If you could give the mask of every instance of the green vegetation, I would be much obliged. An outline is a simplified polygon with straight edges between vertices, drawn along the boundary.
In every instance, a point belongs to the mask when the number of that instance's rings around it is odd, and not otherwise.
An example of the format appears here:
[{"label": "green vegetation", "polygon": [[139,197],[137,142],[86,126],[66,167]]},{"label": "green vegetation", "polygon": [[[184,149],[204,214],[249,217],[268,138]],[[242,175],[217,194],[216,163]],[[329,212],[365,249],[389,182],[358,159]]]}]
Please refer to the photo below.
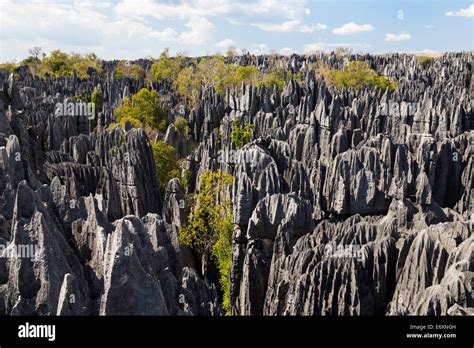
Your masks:
[{"label": "green vegetation", "polygon": [[327,65],[322,62],[317,62],[310,67],[310,68],[314,69],[317,75],[323,76],[327,83],[338,88],[351,87],[358,89],[367,86],[374,88],[379,88],[384,89],[388,88],[392,91],[396,90],[397,84],[388,78],[379,75],[372,69],[370,69],[367,63],[362,61],[351,61],[346,68],[339,70],[331,70]]},{"label": "green vegetation", "polygon": [[142,88],[138,93],[129,98],[124,98],[122,101],[122,105],[117,107],[115,110],[115,114],[116,122],[120,123],[124,128],[126,121],[130,121],[133,126],[146,128],[147,127],[157,129],[164,131],[166,128],[165,112],[161,105],[159,96],[156,90],[149,91],[148,89]]},{"label": "green vegetation", "polygon": [[94,68],[100,75],[103,71],[102,66],[102,61],[93,53],[83,55],[79,54],[68,54],[59,50],[54,50],[49,55],[44,56],[42,60],[39,59],[39,55],[31,55],[22,61],[21,65],[25,65],[29,67],[30,72],[44,78],[46,74],[58,77],[65,75],[72,76],[74,71],[79,78],[89,78],[89,68]]},{"label": "green vegetation", "polygon": [[169,51],[170,50],[166,49],[160,54],[160,58],[151,66],[151,71],[154,77],[158,82],[163,79],[167,79],[171,81],[176,81],[178,77],[179,72],[184,68],[184,55],[179,54],[175,57],[171,58],[169,56]]},{"label": "green vegetation", "polygon": [[8,63],[4,63],[0,64],[0,70],[8,70],[10,73],[14,71],[14,70],[18,68],[18,65],[16,63],[12,62],[6,62]]},{"label": "green vegetation", "polygon": [[265,86],[268,88],[272,88],[275,84],[280,92],[283,90],[284,83],[292,77],[292,74],[286,72],[281,69],[275,69],[268,73],[269,74],[264,74],[260,76],[258,81],[256,85],[259,87]]},{"label": "green vegetation", "polygon": [[432,64],[434,60],[431,57],[427,56],[422,56],[418,61],[418,62],[421,66],[426,67]]},{"label": "green vegetation", "polygon": [[193,178],[192,171],[188,169],[185,169],[182,174],[181,183],[185,191],[189,191]]},{"label": "green vegetation", "polygon": [[346,47],[337,47],[335,51],[334,52],[336,56],[337,57],[339,58],[346,57],[350,56],[352,54],[352,50],[350,48]]},{"label": "green vegetation", "polygon": [[103,95],[101,89],[99,89],[95,88],[91,95],[91,102],[94,103],[95,107],[97,111],[102,110],[103,102]]},{"label": "green vegetation", "polygon": [[122,77],[134,79],[139,79],[143,77],[145,77],[145,72],[143,68],[136,64],[133,64],[127,61],[123,60],[121,60],[117,65],[115,69],[115,78],[122,78]]},{"label": "green vegetation", "polygon": [[258,79],[259,72],[257,68],[254,66],[239,66],[236,71],[236,81],[239,85],[243,82],[245,84],[256,84]]},{"label": "green vegetation", "polygon": [[164,193],[168,183],[172,178],[179,177],[180,171],[179,164],[179,160],[176,154],[175,148],[163,141],[160,141],[151,143],[154,157],[155,161],[156,171],[159,187],[160,192],[163,197]]},{"label": "green vegetation", "polygon": [[240,126],[238,120],[234,120],[233,125],[231,137],[231,141],[234,148],[239,149],[243,147],[244,145],[252,140],[253,132],[253,125],[244,122],[242,126]]},{"label": "green vegetation", "polygon": [[178,116],[174,122],[174,124],[175,128],[183,135],[187,135],[189,128],[188,120],[185,118],[181,116]]},{"label": "green vegetation", "polygon": [[224,56],[218,55],[191,60],[185,66],[185,59],[183,55],[178,55],[175,57],[169,57],[169,51],[165,50],[161,54],[159,59],[152,65],[151,70],[153,78],[157,81],[164,79],[170,80],[177,91],[184,98],[186,103],[192,107],[196,105],[202,88],[205,89],[212,87],[221,95],[225,94],[226,89],[236,87],[243,83],[255,85],[259,87],[266,86],[272,89],[274,84],[281,91],[285,82],[292,77],[292,73],[287,73],[280,69],[276,69],[267,73],[263,73],[253,66],[238,66],[234,64],[226,64]]},{"label": "green vegetation", "polygon": [[179,233],[179,239],[181,243],[189,246],[200,255],[212,255],[217,265],[220,275],[220,282],[221,288],[224,294],[222,304],[226,314],[230,314],[230,269],[232,257],[232,235],[233,229],[231,208],[231,201],[220,203],[218,199],[222,194],[226,186],[232,184],[234,178],[230,175],[219,171],[212,172],[208,171],[201,176],[201,190],[196,196],[196,203],[184,227]]}]

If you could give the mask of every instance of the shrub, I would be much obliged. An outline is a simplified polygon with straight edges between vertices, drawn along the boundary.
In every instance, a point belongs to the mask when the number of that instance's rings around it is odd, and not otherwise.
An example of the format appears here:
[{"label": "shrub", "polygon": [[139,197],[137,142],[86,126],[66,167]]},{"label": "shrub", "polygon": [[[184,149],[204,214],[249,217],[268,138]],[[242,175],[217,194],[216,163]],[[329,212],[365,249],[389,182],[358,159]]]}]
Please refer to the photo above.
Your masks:
[{"label": "shrub", "polygon": [[124,77],[134,79],[139,79],[145,76],[145,72],[143,68],[137,64],[133,64],[127,61],[123,60],[121,61],[120,61],[115,69],[115,78],[120,78]]},{"label": "shrub", "polygon": [[42,77],[46,74],[53,75],[57,77],[67,75],[71,76],[74,71],[79,78],[89,78],[89,68],[94,68],[100,75],[103,71],[102,66],[102,60],[97,57],[94,53],[84,55],[78,54],[68,54],[59,50],[54,50],[47,56],[46,56],[40,61],[38,52],[36,55],[31,55],[22,61],[21,64],[27,66],[31,73],[36,74]]},{"label": "shrub", "polygon": [[393,91],[397,88],[397,84],[384,76],[379,76],[372,68],[371,70],[366,62],[358,61],[351,61],[346,68],[339,70],[334,70],[329,73],[329,83],[339,88],[348,87],[353,87],[357,89],[367,86],[385,89],[388,87]]},{"label": "shrub", "polygon": [[163,141],[156,142],[151,142],[152,146],[155,163],[159,189],[162,197],[164,193],[168,183],[172,178],[179,177],[180,173],[178,157],[176,156],[176,152],[174,147]]},{"label": "shrub", "polygon": [[177,77],[176,81],[174,81],[174,85],[180,95],[184,98],[186,103],[192,107],[196,105],[198,101],[198,94],[200,87],[200,81],[198,81],[195,75],[193,67],[186,67],[180,71]]},{"label": "shrub", "polygon": [[239,124],[238,120],[234,120],[233,125],[231,137],[231,141],[234,148],[239,149],[243,147],[244,145],[252,140],[253,132],[253,125],[244,122],[244,123],[241,128]]},{"label": "shrub", "polygon": [[4,63],[0,64],[0,70],[8,70],[10,73],[15,70],[19,66],[16,63],[12,62],[6,62],[8,63]]},{"label": "shrub", "polygon": [[434,60],[433,59],[433,58],[426,56],[419,58],[418,62],[421,66],[426,67],[432,64]]},{"label": "shrub", "polygon": [[59,50],[54,50],[47,56],[42,60],[39,70],[40,75],[48,74],[52,74],[58,77],[64,75],[72,75],[72,69],[68,62],[68,54]]},{"label": "shrub", "polygon": [[154,63],[151,68],[151,71],[154,77],[157,81],[161,81],[163,79],[167,79],[171,81],[175,81],[178,77],[179,72],[184,68],[184,57],[182,54],[178,54],[176,57],[172,58],[169,57],[169,50],[165,49],[161,54],[159,60]]},{"label": "shrub", "polygon": [[257,87],[260,87],[265,86],[268,88],[272,88],[276,85],[278,90],[281,92],[283,89],[284,83],[291,78],[291,75],[281,69],[275,69],[267,73],[262,75],[257,83]]},{"label": "shrub", "polygon": [[182,135],[186,135],[187,134],[189,130],[189,126],[188,121],[187,119],[181,116],[178,116],[174,122],[175,129],[176,128]]},{"label": "shrub", "polygon": [[182,182],[182,187],[183,187],[185,191],[189,191],[190,188],[193,180],[192,170],[186,169],[182,172],[181,184]]},{"label": "shrub", "polygon": [[236,81],[239,85],[243,82],[245,84],[256,84],[258,77],[259,73],[258,69],[254,66],[239,66],[236,71]]},{"label": "shrub", "polygon": [[68,60],[69,60],[68,65],[70,65],[72,70],[76,72],[77,76],[80,78],[89,78],[89,68],[93,69],[99,74],[103,74],[102,64],[102,60],[97,57],[94,53],[84,55],[76,54],[69,55]]},{"label": "shrub", "polygon": [[179,239],[181,243],[189,246],[200,255],[212,255],[218,267],[220,276],[220,285],[224,295],[223,296],[222,304],[226,314],[230,314],[230,269],[232,257],[232,234],[233,230],[231,201],[220,203],[217,197],[221,196],[226,186],[232,184],[234,178],[230,175],[219,171],[212,172],[208,171],[201,176],[201,190],[196,196],[196,203],[184,227],[179,233]]},{"label": "shrub", "polygon": [[142,88],[138,93],[129,98],[124,98],[122,101],[122,105],[117,107],[115,110],[115,115],[116,121],[124,125],[127,120],[131,122],[135,126],[148,126],[155,129],[163,126],[163,120],[166,128],[165,114],[164,110],[161,106],[160,99],[156,90],[149,91],[148,89]]},{"label": "shrub", "polygon": [[94,103],[96,110],[101,110],[103,105],[103,95],[101,89],[99,89],[95,88],[91,95],[91,102]]}]

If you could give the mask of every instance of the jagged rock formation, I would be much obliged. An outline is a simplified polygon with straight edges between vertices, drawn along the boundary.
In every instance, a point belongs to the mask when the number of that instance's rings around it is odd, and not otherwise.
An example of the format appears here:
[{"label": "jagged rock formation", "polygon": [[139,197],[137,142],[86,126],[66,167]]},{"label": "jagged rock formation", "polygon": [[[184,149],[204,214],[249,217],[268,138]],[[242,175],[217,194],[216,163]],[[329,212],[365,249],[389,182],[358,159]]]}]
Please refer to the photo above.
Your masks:
[{"label": "jagged rock formation", "polygon": [[[219,284],[212,272],[212,260],[197,260],[189,249],[179,244],[178,235],[191,208],[186,195],[200,190],[202,172],[220,169],[234,176],[234,182],[224,195],[232,201],[234,230],[230,275],[232,315],[473,315],[474,307],[474,119],[472,107],[472,54],[450,52],[423,68],[413,56],[396,54],[383,56],[358,55],[348,58],[367,61],[373,69],[398,81],[397,91],[363,88],[337,90],[305,67],[318,58],[333,68],[342,68],[344,60],[332,54],[306,57],[243,56],[231,58],[235,64],[251,64],[264,71],[276,67],[303,73],[302,81],[288,80],[282,89],[242,85],[221,95],[210,89],[202,91],[198,106],[185,112],[189,122],[189,135],[182,134],[171,124],[162,139],[176,148],[193,179],[185,189],[177,178],[167,183],[165,195],[160,196],[151,146],[146,133],[140,129],[106,128],[114,120],[113,109],[126,97],[146,86],[146,81],[113,77],[114,62],[104,62],[105,75],[83,80],[73,77],[39,79],[23,71],[19,79],[0,72],[0,246],[0,315],[221,315]],[[53,106],[77,95],[89,95],[97,85],[104,91],[104,102],[94,126],[87,117],[56,117]],[[235,118],[253,124],[253,140],[229,158],[220,154],[234,150],[230,137]],[[172,115],[183,103],[167,81],[148,86],[159,90]],[[34,246],[35,258],[18,256],[18,248]],[[151,66],[149,61],[138,61],[146,70]]]}]

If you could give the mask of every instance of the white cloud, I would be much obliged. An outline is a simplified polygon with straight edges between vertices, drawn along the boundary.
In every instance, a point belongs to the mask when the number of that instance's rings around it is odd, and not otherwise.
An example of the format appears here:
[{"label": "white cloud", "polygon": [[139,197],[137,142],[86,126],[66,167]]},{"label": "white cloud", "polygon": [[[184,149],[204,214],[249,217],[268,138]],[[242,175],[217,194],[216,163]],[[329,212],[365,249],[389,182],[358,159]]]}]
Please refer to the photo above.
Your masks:
[{"label": "white cloud", "polygon": [[318,23],[312,24],[306,25],[308,24],[303,24],[301,20],[294,20],[286,21],[282,23],[273,24],[271,23],[258,23],[252,24],[255,26],[265,31],[280,32],[293,32],[314,33],[312,32],[323,30],[327,28],[327,26],[323,24]]},{"label": "white cloud", "polygon": [[293,48],[285,47],[281,49],[280,52],[281,55],[289,56],[293,54],[294,52]]},{"label": "white cloud", "polygon": [[218,47],[219,48],[228,48],[235,45],[236,44],[235,41],[229,38],[227,38],[214,44],[214,46]]},{"label": "white cloud", "polygon": [[168,27],[162,31],[152,31],[152,32],[148,34],[150,38],[152,38],[165,42],[170,42],[177,41],[178,39],[178,34],[176,30],[172,28]]},{"label": "white cloud", "polygon": [[360,25],[353,22],[345,23],[342,27],[336,28],[333,31],[334,34],[341,35],[349,35],[362,32],[370,32],[374,30],[375,29],[372,25],[368,24],[366,24]]},{"label": "white cloud", "polygon": [[185,25],[185,26],[191,30],[183,32],[179,35],[181,44],[194,45],[200,45],[210,41],[212,36],[212,32],[214,28],[214,25],[204,17],[196,17],[192,17]]},{"label": "white cloud", "polygon": [[308,54],[320,51],[331,51],[338,47],[361,48],[367,48],[371,47],[370,44],[364,43],[336,43],[318,42],[314,42],[316,43],[306,44],[303,47],[303,52],[304,54]]},{"label": "white cloud", "polygon": [[434,28],[434,25],[426,25],[424,26],[425,28],[430,30]]},{"label": "white cloud", "polygon": [[411,35],[409,33],[403,32],[404,33],[397,34],[387,33],[385,37],[385,41],[404,41],[409,40],[411,39]]},{"label": "white cloud", "polygon": [[474,17],[474,4],[471,4],[470,6],[464,9],[460,9],[459,11],[449,11],[444,14],[447,16],[466,17]]},{"label": "white cloud", "polygon": [[262,55],[269,54],[272,52],[268,45],[266,44],[260,43],[262,44],[255,44],[251,46],[256,47],[255,49],[250,50],[250,53],[256,55]]}]

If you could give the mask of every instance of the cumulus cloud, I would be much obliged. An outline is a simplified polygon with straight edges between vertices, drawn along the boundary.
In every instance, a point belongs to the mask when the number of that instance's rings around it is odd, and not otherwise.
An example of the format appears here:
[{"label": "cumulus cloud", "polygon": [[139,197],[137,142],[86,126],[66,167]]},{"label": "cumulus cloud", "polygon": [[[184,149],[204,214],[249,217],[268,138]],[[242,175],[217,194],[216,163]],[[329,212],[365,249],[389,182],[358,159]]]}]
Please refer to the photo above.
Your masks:
[{"label": "cumulus cloud", "polygon": [[366,43],[336,43],[318,42],[314,42],[316,43],[306,44],[303,47],[303,52],[304,54],[308,54],[321,51],[332,51],[337,48],[339,47],[360,48],[367,48],[371,47],[370,44]]},{"label": "cumulus cloud", "polygon": [[324,24],[319,23],[309,24],[305,24],[300,20],[291,20],[280,23],[275,24],[269,23],[254,23],[253,25],[264,31],[279,32],[294,32],[311,33],[324,30],[328,27]]},{"label": "cumulus cloud", "polygon": [[449,11],[445,13],[446,16],[465,17],[474,17],[474,4],[471,4],[470,6],[464,9],[461,9],[457,11]]},{"label": "cumulus cloud", "polygon": [[262,44],[255,44],[251,46],[254,47],[251,51],[250,49],[250,53],[256,55],[263,55],[272,53],[271,50],[267,44],[266,44],[260,43]]},{"label": "cumulus cloud", "polygon": [[194,45],[199,45],[207,42],[211,39],[214,26],[210,21],[203,17],[196,17],[192,17],[185,25],[185,26],[191,30],[183,32],[179,35],[181,44]]},{"label": "cumulus cloud", "polygon": [[235,41],[229,38],[227,38],[214,44],[215,47],[222,48],[228,48],[235,45],[236,44]]},{"label": "cumulus cloud", "polygon": [[403,32],[404,33],[397,34],[387,33],[385,37],[385,41],[404,41],[409,40],[411,39],[411,35],[409,33]]},{"label": "cumulus cloud", "polygon": [[282,55],[288,56],[293,54],[294,52],[293,48],[285,47],[281,49],[279,53]]},{"label": "cumulus cloud", "polygon": [[370,32],[374,30],[375,29],[372,25],[368,24],[364,24],[360,25],[353,22],[350,22],[345,24],[341,27],[335,28],[333,31],[334,34],[341,35],[349,35],[364,32]]}]

